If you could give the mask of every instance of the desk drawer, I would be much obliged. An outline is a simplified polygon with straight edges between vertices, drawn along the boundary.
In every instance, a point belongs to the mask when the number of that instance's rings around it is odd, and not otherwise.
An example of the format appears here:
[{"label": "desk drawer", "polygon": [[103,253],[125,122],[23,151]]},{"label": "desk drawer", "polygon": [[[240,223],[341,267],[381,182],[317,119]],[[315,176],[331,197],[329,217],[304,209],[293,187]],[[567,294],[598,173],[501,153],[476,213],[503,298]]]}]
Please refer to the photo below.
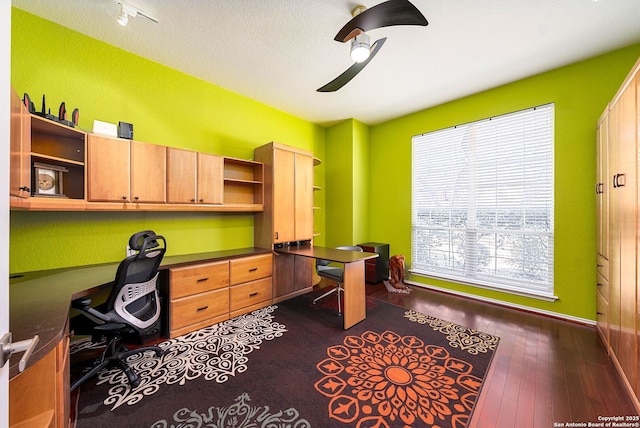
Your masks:
[{"label": "desk drawer", "polygon": [[272,276],[272,254],[266,254],[262,255],[236,259],[232,259],[230,262],[230,284],[234,285],[263,278]]},{"label": "desk drawer", "polygon": [[175,330],[179,328],[225,314],[228,314],[229,308],[229,294],[228,287],[220,290],[216,290],[196,295],[175,300],[171,302],[170,329]]},{"label": "desk drawer", "polygon": [[600,271],[597,271],[596,276],[597,284],[597,288],[604,298],[609,299],[609,283],[607,279],[602,275]]},{"label": "desk drawer", "polygon": [[608,259],[607,259],[600,254],[597,254],[597,271],[602,274],[603,277],[607,279],[609,278],[609,263]]},{"label": "desk drawer", "polygon": [[227,287],[229,284],[229,261],[222,261],[191,266],[175,268],[170,268],[170,298],[175,299],[199,293]]},{"label": "desk drawer", "polygon": [[231,298],[230,311],[233,312],[239,309],[243,308],[262,302],[270,300],[272,297],[272,277],[266,278],[240,285],[231,287],[230,292]]}]

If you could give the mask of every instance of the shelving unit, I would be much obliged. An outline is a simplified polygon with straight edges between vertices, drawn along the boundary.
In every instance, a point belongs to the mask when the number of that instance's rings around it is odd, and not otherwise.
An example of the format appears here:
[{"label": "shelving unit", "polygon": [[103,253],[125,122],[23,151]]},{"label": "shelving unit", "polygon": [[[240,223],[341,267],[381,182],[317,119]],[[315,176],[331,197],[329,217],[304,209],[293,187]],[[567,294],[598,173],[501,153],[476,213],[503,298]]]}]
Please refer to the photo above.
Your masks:
[{"label": "shelving unit", "polygon": [[[47,211],[188,211],[259,212],[264,211],[264,168],[263,163],[206,153],[192,152],[187,149],[176,149],[162,145],[93,134],[29,113],[16,92],[11,90],[10,180],[10,207],[14,210]],[[189,171],[177,170],[179,161],[175,159],[171,177],[166,176],[168,169],[167,152],[173,155],[177,152],[189,152],[190,158],[197,159],[197,166],[188,165]],[[194,176],[187,187],[180,180],[189,174]],[[167,184],[171,184],[171,192],[167,192]],[[40,184],[40,174],[44,181]]]},{"label": "shelving unit", "polygon": [[243,205],[262,205],[264,197],[263,180],[263,164],[258,162],[225,157],[223,169],[224,183],[223,198],[224,204]]},{"label": "shelving unit", "polygon": [[37,194],[38,180],[34,172],[34,163],[49,165],[65,168],[68,172],[62,173],[63,179],[63,194],[70,199],[84,199],[85,190],[84,185],[86,142],[86,133],[34,115],[30,115],[31,127],[31,147],[30,151],[31,159],[31,195],[35,197],[50,197]]}]

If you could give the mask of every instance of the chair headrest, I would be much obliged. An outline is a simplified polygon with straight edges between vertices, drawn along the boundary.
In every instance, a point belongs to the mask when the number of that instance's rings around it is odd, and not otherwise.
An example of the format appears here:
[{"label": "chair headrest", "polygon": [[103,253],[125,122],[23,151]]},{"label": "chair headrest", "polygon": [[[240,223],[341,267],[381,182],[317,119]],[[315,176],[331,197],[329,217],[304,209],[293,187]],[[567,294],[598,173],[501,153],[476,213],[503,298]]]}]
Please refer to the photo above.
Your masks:
[{"label": "chair headrest", "polygon": [[156,248],[160,246],[158,240],[162,240],[165,247],[166,247],[166,243],[163,236],[156,235],[154,231],[150,230],[146,230],[144,231],[138,232],[132,235],[129,240],[129,247],[133,250],[143,253],[150,249]]}]

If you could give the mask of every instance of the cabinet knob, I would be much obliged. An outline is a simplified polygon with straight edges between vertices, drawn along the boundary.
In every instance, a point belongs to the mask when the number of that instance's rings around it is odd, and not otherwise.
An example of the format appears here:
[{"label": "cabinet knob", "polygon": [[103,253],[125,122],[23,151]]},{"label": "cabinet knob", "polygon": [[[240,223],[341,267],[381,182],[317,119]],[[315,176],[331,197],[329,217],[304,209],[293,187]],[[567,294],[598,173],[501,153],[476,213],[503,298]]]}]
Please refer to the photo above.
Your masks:
[{"label": "cabinet knob", "polygon": [[195,202],[195,198],[194,200],[192,197],[191,202]]},{"label": "cabinet knob", "polygon": [[204,202],[204,199],[199,199],[199,202],[202,203]]},{"label": "cabinet knob", "polygon": [[137,202],[139,200],[139,196],[135,196],[134,198]]},{"label": "cabinet knob", "polygon": [[127,196],[122,196],[123,201],[124,200],[127,200]]}]

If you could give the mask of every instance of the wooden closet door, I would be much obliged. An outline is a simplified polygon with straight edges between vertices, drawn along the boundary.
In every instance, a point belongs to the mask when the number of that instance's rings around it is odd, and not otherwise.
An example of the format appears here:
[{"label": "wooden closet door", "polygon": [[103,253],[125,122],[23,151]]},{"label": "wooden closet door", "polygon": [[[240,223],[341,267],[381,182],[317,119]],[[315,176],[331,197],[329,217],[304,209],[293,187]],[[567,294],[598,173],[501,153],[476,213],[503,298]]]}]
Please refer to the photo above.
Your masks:
[{"label": "wooden closet door", "polygon": [[636,270],[638,237],[637,232],[637,135],[636,86],[633,84],[628,86],[616,101],[612,111],[612,118],[615,117],[615,122],[610,123],[618,149],[619,156],[616,168],[613,172],[612,183],[615,188],[613,193],[617,193],[616,204],[618,225],[615,238],[618,242],[619,250],[619,282],[614,288],[617,293],[616,300],[610,303],[613,315],[615,305],[619,305],[619,323],[618,330],[619,340],[614,351],[621,366],[631,385],[637,384],[636,317],[636,287],[637,277]]}]

